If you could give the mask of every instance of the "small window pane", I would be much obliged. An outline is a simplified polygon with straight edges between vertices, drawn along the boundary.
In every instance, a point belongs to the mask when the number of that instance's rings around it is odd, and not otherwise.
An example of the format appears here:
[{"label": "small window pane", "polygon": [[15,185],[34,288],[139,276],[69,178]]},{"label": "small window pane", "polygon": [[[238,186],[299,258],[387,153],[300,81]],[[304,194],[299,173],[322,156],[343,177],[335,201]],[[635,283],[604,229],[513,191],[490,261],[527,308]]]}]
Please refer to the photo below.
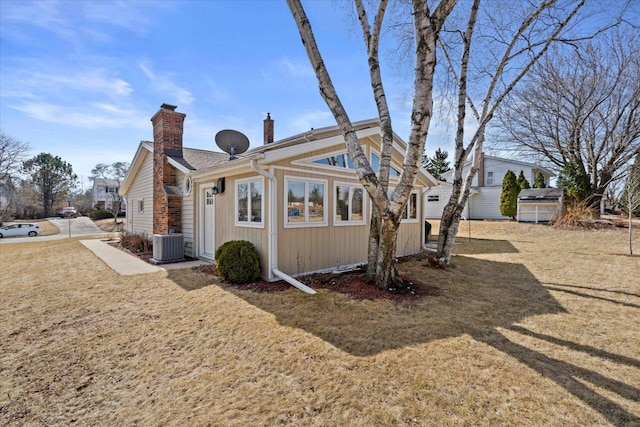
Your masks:
[{"label": "small window pane", "polygon": [[349,186],[338,186],[336,192],[336,221],[347,221],[349,218]]},{"label": "small window pane", "polygon": [[351,206],[352,206],[351,221],[361,221],[364,219],[363,212],[363,199],[364,193],[362,188],[354,188],[353,191]]},{"label": "small window pane", "polygon": [[376,174],[379,172],[380,162],[380,157],[377,155],[373,153],[371,155],[371,166],[373,170]]},{"label": "small window pane", "polygon": [[242,222],[246,222],[249,220],[248,215],[248,183],[238,184],[238,213],[237,211],[238,217],[238,221]]},{"label": "small window pane", "polygon": [[262,182],[258,181],[259,182],[251,182],[251,221],[256,222],[262,222]]},{"label": "small window pane", "polygon": [[324,222],[324,184],[313,183],[309,183],[308,186],[309,217],[308,220],[311,222]]},{"label": "small window pane", "polygon": [[409,201],[407,206],[408,208],[408,219],[417,219],[417,194],[413,192],[410,196]]},{"label": "small window pane", "polygon": [[301,182],[289,182],[288,185],[287,196],[288,222],[304,222],[305,218],[304,208],[305,202],[305,184]]}]

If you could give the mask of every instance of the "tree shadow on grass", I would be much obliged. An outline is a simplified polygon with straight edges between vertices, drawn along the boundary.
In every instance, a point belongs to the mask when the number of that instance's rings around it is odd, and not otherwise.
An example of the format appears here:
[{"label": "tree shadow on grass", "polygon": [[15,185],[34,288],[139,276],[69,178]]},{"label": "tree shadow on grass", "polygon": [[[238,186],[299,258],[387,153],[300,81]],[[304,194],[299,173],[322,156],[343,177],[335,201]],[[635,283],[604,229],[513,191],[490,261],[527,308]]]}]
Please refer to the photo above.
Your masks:
[{"label": "tree shadow on grass", "polygon": [[[311,296],[294,289],[283,292],[263,293],[244,291],[230,285],[223,288],[253,305],[275,316],[280,324],[308,332],[354,356],[363,357],[372,356],[388,350],[398,349],[467,334],[516,360],[548,378],[599,413],[613,425],[637,425],[640,419],[610,398],[599,393],[582,382],[589,383],[632,401],[640,401],[640,389],[596,372],[552,357],[508,339],[498,330],[501,328],[590,355],[633,367],[640,367],[640,361],[629,357],[613,354],[594,347],[569,342],[549,335],[536,333],[515,324],[530,316],[566,313],[564,309],[524,265],[491,261],[458,255],[454,269],[440,270],[426,267],[424,261],[412,261],[399,265],[401,274],[438,286],[441,295],[410,302],[398,303],[385,300],[361,301],[336,292],[321,290],[317,295]],[[185,288],[185,276],[175,275],[174,281]]]},{"label": "tree shadow on grass", "polygon": [[[629,400],[640,402],[640,389],[626,383],[612,379],[593,371],[556,359],[512,341],[496,330],[480,335],[473,335],[476,340],[483,342],[500,351],[512,357],[548,378],[591,407],[615,426],[640,425],[640,417],[628,411],[617,403],[590,388],[578,379],[609,391]],[[601,354],[601,350],[594,351],[588,347],[577,350],[593,354]],[[612,358],[617,361],[621,356],[608,354]],[[523,332],[516,327],[511,330]],[[557,339],[548,340],[557,344]],[[566,345],[570,348],[576,349],[573,345]],[[631,359],[635,365],[639,362]],[[545,339],[543,335],[536,338]]]},{"label": "tree shadow on grass", "polygon": [[462,236],[458,236],[455,249],[456,254],[489,254],[512,253],[517,253],[519,252],[508,240],[499,240],[476,238],[469,239]]}]

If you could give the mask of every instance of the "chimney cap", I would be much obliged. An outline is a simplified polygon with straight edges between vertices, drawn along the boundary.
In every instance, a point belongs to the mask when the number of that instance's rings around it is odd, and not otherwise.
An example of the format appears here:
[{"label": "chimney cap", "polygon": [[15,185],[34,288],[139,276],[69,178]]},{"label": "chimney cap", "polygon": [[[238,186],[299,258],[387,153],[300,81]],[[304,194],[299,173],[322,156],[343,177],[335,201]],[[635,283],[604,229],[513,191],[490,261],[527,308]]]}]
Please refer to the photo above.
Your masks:
[{"label": "chimney cap", "polygon": [[160,108],[163,109],[169,110],[171,111],[175,111],[177,107],[177,106],[165,103],[163,103]]}]

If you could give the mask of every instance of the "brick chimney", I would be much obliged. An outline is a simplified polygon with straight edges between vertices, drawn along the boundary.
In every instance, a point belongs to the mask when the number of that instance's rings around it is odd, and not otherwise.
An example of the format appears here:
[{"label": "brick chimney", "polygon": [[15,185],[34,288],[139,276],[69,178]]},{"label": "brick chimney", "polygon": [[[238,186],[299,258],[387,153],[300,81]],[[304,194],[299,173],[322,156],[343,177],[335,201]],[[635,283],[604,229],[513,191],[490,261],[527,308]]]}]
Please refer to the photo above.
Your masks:
[{"label": "brick chimney", "polygon": [[274,143],[274,120],[270,118],[270,113],[267,113],[267,117],[264,121],[264,144]]},{"label": "brick chimney", "polygon": [[478,186],[479,187],[484,187],[485,185],[485,163],[484,152],[480,152],[480,157],[477,174]]},{"label": "brick chimney", "polygon": [[182,155],[183,125],[186,115],[175,111],[176,106],[168,104],[162,104],[159,111],[151,118],[154,140],[153,189],[153,234],[181,233],[181,227],[182,197],[173,195],[171,191],[167,191],[167,187],[177,187],[177,170],[168,163],[167,155],[180,157]]}]

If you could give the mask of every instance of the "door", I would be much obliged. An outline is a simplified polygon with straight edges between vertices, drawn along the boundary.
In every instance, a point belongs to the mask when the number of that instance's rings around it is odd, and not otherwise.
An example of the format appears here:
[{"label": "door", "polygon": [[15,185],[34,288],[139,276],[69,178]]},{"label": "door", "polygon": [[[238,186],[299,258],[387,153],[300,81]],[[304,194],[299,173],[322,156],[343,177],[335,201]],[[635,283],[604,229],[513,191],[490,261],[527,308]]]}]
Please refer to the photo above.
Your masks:
[{"label": "door", "polygon": [[208,258],[213,259],[215,252],[215,197],[213,187],[207,187],[203,189],[203,208],[201,230],[202,235],[201,256]]}]

